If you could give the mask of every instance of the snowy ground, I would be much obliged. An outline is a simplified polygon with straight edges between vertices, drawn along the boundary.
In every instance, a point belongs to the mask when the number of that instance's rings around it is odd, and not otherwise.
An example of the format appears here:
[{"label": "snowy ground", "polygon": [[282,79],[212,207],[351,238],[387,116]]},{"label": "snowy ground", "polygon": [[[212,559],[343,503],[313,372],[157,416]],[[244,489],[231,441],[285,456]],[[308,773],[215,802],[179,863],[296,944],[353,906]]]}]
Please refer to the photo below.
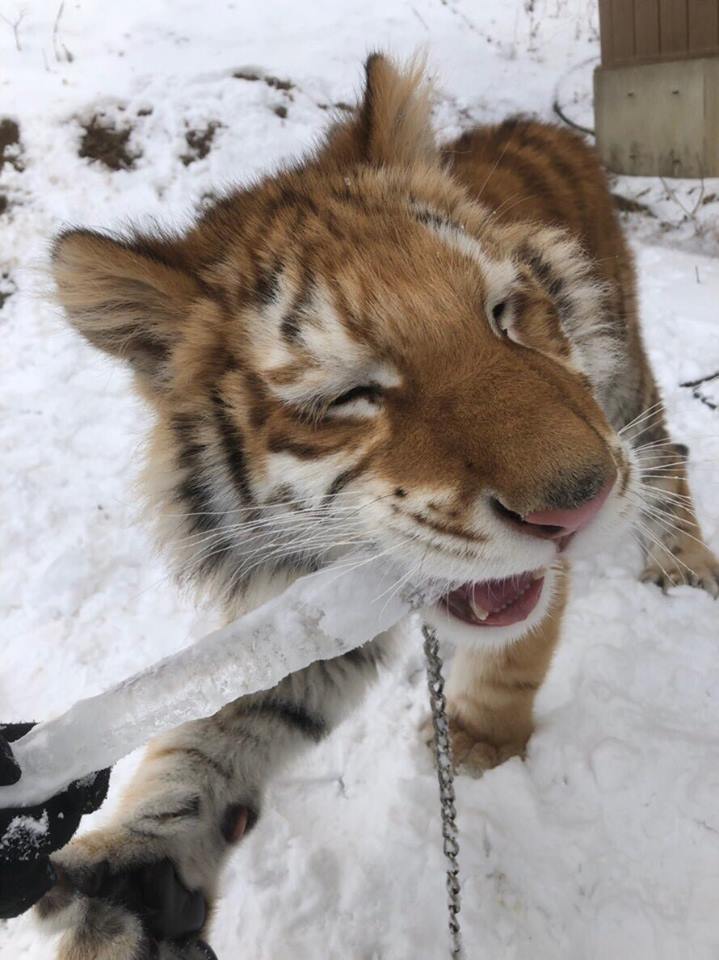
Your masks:
[{"label": "snowy ground", "polygon": [[[198,0],[46,3],[36,0],[0,6],[0,142],[7,141],[0,178],[0,481],[2,653],[0,719],[47,717],[204,633],[215,621],[178,596],[137,519],[133,488],[146,415],[129,394],[127,377],[64,330],[55,312],[39,296],[47,241],[63,222],[110,226],[148,214],[173,223],[189,216],[213,189],[264,170],[311,143],[333,107],[353,101],[367,49],[382,47],[404,54],[424,44],[442,85],[437,124],[447,136],[472,122],[523,110],[549,117],[556,88],[572,117],[591,124],[591,72],[599,50],[590,0],[386,0],[199,4]],[[470,960],[707,960],[719,958],[719,609],[706,595],[680,587],[668,598],[636,582],[639,557],[630,539],[613,553],[577,569],[565,640],[539,704],[539,723],[526,764],[514,760],[479,780],[458,783],[464,883],[464,923]],[[376,688],[362,712],[278,784],[261,824],[233,858],[212,940],[220,958],[401,960],[446,956],[444,894],[434,774],[415,730],[426,709],[421,661],[415,644],[399,669]],[[678,385],[719,369],[717,233],[719,181],[695,184],[621,178],[616,190],[649,206],[630,217],[637,246],[647,340],[678,437],[691,444],[693,483],[707,538],[719,549],[717,412]],[[38,938],[29,918],[0,925],[0,959],[49,960],[52,946]],[[114,797],[136,760],[131,757],[116,769]]]}]

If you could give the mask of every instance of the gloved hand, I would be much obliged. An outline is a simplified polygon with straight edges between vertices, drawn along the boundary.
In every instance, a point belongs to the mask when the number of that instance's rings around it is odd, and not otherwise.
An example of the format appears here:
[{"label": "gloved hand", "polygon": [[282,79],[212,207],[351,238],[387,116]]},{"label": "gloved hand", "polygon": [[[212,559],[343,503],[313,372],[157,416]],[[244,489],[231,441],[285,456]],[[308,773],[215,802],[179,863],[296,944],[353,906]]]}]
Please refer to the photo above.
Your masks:
[{"label": "gloved hand", "polygon": [[[19,915],[28,909],[53,886],[57,878],[55,870],[49,860],[49,854],[65,845],[75,832],[83,815],[95,811],[105,799],[109,782],[110,770],[106,769],[69,785],[64,791],[45,802],[31,807],[0,809],[0,918],[5,919]],[[35,724],[29,723],[0,725],[0,787],[16,783],[22,776],[9,744],[25,735]]]},{"label": "gloved hand", "polygon": [[[65,845],[75,833],[83,815],[97,810],[107,795],[110,771],[106,769],[71,784],[63,791],[43,803],[30,807],[0,809],[0,920],[15,917],[26,911],[54,886],[59,890],[71,883],[69,877],[59,875],[48,856]],[[145,870],[144,882],[150,892],[147,898],[153,910],[145,908],[143,919],[149,930],[161,941],[174,936],[175,942],[156,949],[158,960],[218,960],[208,944],[192,937],[192,930],[200,928],[204,922],[205,908],[201,894],[187,891],[168,862],[162,862]],[[35,724],[0,724],[0,787],[16,783],[22,776],[9,744],[23,737]],[[128,902],[127,878],[103,876],[95,879],[99,888],[92,893],[110,901]]]}]

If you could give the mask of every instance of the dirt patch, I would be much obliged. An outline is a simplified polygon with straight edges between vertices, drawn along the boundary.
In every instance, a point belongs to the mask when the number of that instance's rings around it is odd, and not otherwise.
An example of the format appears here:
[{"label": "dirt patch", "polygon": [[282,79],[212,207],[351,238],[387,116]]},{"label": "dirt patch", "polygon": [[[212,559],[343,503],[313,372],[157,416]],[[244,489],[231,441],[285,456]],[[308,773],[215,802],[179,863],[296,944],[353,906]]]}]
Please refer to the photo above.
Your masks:
[{"label": "dirt patch", "polygon": [[210,151],[216,132],[223,124],[215,121],[210,121],[204,129],[191,129],[186,132],[185,137],[187,143],[188,151],[180,157],[184,165],[187,166],[194,162],[205,158]]},{"label": "dirt patch", "polygon": [[286,92],[296,89],[296,85],[290,81],[286,80],[270,75],[262,75],[255,72],[247,70],[238,70],[232,73],[234,78],[244,80],[250,82],[263,82],[273,89]]},{"label": "dirt patch", "polygon": [[[263,83],[268,87],[281,93],[287,101],[293,101],[292,91],[296,89],[296,85],[292,81],[282,79],[272,75],[264,75],[252,70],[238,69],[232,73],[235,78],[249,82],[259,82]],[[272,111],[281,119],[285,119],[288,115],[288,107],[284,104],[280,103],[271,107]]]},{"label": "dirt patch", "polygon": [[6,163],[10,163],[18,171],[22,170],[22,165],[19,159],[20,147],[20,132],[18,124],[13,120],[9,118],[3,118],[0,122],[0,172]]},{"label": "dirt patch", "polygon": [[232,73],[234,78],[244,80],[250,82],[257,82],[263,79],[259,74],[249,71],[242,70],[238,70]]},{"label": "dirt patch", "polygon": [[0,311],[7,300],[16,290],[16,286],[9,273],[3,271],[0,275]]},{"label": "dirt patch", "polygon": [[102,115],[94,115],[88,123],[81,125],[83,132],[78,153],[80,157],[99,162],[114,171],[131,169],[137,159],[141,156],[141,152],[131,152],[129,145],[129,139],[132,133],[132,126],[116,127],[112,121]]},{"label": "dirt patch", "polygon": [[282,80],[279,78],[272,76],[267,76],[263,78],[266,84],[274,89],[282,91],[290,91],[295,89],[295,85],[289,80]]},{"label": "dirt patch", "polygon": [[323,110],[329,110],[334,109],[343,112],[353,112],[355,108],[350,104],[342,101],[332,103],[320,102],[316,105]]}]

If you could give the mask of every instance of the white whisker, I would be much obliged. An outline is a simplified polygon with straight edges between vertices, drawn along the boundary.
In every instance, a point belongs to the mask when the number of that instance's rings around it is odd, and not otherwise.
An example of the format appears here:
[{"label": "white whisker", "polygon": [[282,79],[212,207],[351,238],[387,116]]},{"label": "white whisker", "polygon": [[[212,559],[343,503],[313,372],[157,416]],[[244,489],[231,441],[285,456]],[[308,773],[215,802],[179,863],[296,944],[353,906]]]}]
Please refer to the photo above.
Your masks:
[{"label": "white whisker", "polygon": [[648,419],[654,417],[663,416],[663,402],[659,399],[657,402],[643,411],[617,431],[617,435],[621,436],[628,432]]},{"label": "white whisker", "polygon": [[[693,577],[697,577],[696,572],[690,567],[679,557],[674,554],[670,549],[662,540],[653,533],[647,525],[638,520],[634,522],[644,536],[667,554],[671,558],[673,562],[677,563],[690,573]],[[687,583],[686,578],[684,578],[684,583]]]}]

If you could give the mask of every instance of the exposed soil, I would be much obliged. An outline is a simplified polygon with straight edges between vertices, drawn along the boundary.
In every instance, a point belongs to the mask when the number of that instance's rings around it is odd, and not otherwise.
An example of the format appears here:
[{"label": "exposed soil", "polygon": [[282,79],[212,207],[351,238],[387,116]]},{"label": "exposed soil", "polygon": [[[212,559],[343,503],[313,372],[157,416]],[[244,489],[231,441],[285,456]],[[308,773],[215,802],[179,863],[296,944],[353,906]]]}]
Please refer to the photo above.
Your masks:
[{"label": "exposed soil", "polygon": [[0,311],[7,300],[16,290],[16,286],[9,273],[3,271],[0,275]]},{"label": "exposed soil", "polygon": [[[291,92],[296,89],[296,85],[289,80],[284,80],[272,75],[263,75],[250,70],[239,69],[233,72],[233,77],[250,82],[262,82],[270,88],[281,92],[287,100],[291,101],[294,99]],[[277,104],[271,108],[276,115],[284,120],[288,115],[288,109],[286,105],[282,104]]]},{"label": "exposed soil", "polygon": [[321,109],[326,110],[335,109],[344,112],[351,112],[355,109],[352,105],[342,101],[336,101],[338,102],[329,103],[321,102],[316,105]]},{"label": "exposed soil", "polygon": [[264,82],[267,86],[280,91],[288,92],[296,88],[295,84],[288,80],[283,80],[277,77],[270,75],[261,75],[254,72],[240,69],[232,73],[235,78],[251,82]]},{"label": "exposed soil", "polygon": [[105,117],[95,114],[88,123],[81,125],[83,132],[78,153],[81,158],[86,158],[92,161],[98,161],[114,171],[131,169],[142,152],[131,152],[129,148],[129,141],[132,131],[132,126],[116,127],[112,121]]},{"label": "exposed soil", "polygon": [[210,151],[217,129],[223,125],[216,121],[210,121],[204,129],[191,129],[186,132],[185,137],[189,151],[180,157],[185,167],[196,161],[206,157]]},{"label": "exposed soil", "polygon": [[20,142],[20,131],[17,122],[9,118],[3,118],[0,122],[0,172],[6,163],[10,163],[16,170],[22,170],[22,165],[18,157]]}]

